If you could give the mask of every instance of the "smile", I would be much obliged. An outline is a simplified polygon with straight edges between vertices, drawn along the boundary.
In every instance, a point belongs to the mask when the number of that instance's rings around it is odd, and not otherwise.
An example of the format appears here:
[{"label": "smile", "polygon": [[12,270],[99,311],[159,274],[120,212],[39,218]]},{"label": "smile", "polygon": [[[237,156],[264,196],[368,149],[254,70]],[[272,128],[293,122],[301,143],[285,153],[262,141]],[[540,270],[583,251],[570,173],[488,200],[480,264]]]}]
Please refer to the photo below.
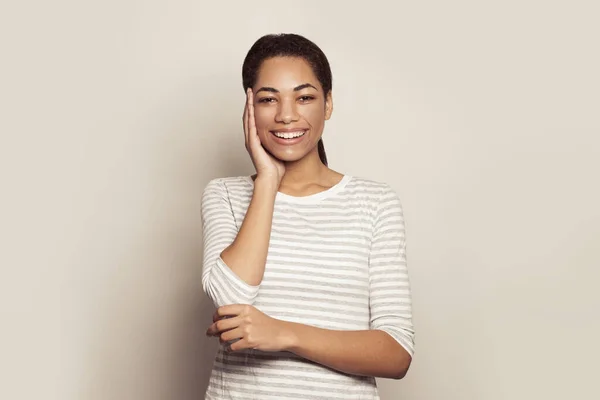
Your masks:
[{"label": "smile", "polygon": [[277,137],[279,138],[286,139],[291,139],[298,138],[304,136],[307,131],[308,130],[298,130],[300,131],[286,132],[282,132],[272,131],[271,133]]}]

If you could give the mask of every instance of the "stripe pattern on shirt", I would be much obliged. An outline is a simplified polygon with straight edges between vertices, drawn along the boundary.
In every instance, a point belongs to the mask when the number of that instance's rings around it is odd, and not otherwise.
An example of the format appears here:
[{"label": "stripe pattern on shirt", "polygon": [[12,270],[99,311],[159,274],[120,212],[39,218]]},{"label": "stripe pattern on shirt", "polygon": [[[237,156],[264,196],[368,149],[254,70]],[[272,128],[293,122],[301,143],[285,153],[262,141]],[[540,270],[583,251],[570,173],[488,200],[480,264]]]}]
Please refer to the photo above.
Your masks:
[{"label": "stripe pattern on shirt", "polygon": [[[312,196],[297,198],[278,193],[275,203],[270,241],[263,279],[258,286],[249,285],[235,274],[220,257],[220,253],[234,240],[243,221],[253,193],[253,181],[248,177],[215,178],[204,189],[202,207],[204,258],[202,281],[204,291],[217,307],[227,304],[251,304],[266,314],[275,318],[328,329],[345,330],[379,329],[387,333],[413,356],[414,350],[414,332],[412,322],[410,285],[407,271],[405,229],[402,207],[398,195],[389,185],[362,178],[345,176],[340,184],[325,192]],[[253,350],[230,352],[220,347],[215,360],[206,399],[378,399],[375,378],[344,374],[287,352],[270,353]]]}]

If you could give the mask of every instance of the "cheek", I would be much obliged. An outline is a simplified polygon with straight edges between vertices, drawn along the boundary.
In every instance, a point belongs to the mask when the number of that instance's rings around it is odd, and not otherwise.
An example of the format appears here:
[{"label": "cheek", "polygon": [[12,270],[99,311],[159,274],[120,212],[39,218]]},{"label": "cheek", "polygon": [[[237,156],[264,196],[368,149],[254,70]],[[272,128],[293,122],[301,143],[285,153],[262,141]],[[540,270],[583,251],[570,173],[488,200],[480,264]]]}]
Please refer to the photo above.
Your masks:
[{"label": "cheek", "polygon": [[325,113],[324,109],[317,107],[304,108],[306,109],[301,110],[301,114],[302,118],[308,122],[312,126],[319,126],[324,122],[325,118]]},{"label": "cheek", "polygon": [[273,120],[274,117],[272,109],[263,108],[257,109],[255,107],[254,116],[256,127],[258,131],[265,129],[267,129]]}]

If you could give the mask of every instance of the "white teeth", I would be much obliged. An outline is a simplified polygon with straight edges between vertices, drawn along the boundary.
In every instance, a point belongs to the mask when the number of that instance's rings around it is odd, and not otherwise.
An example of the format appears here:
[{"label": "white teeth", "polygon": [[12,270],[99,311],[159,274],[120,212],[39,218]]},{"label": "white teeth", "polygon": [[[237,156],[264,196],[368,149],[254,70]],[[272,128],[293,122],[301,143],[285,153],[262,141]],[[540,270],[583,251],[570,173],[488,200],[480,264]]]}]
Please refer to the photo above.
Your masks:
[{"label": "white teeth", "polygon": [[304,135],[306,131],[299,131],[295,132],[273,132],[277,137],[282,138],[288,139],[300,137]]}]

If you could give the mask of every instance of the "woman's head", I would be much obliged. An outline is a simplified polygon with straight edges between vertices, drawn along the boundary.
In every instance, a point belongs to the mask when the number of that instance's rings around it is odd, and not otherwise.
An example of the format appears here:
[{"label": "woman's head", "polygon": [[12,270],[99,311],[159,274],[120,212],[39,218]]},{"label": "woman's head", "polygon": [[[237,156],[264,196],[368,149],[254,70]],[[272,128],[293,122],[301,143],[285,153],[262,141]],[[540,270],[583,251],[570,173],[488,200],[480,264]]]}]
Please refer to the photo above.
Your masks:
[{"label": "woman's head", "polygon": [[[297,161],[312,152],[318,152],[321,161],[327,166],[327,161],[321,138],[325,120],[329,119],[333,109],[332,96],[332,73],[327,58],[317,45],[302,36],[293,34],[264,35],[251,47],[244,61],[242,72],[244,90],[251,88],[254,94],[255,117],[258,134],[264,147],[276,157],[284,161]],[[280,136],[294,136],[299,134],[303,135],[296,139],[285,139]]]}]

